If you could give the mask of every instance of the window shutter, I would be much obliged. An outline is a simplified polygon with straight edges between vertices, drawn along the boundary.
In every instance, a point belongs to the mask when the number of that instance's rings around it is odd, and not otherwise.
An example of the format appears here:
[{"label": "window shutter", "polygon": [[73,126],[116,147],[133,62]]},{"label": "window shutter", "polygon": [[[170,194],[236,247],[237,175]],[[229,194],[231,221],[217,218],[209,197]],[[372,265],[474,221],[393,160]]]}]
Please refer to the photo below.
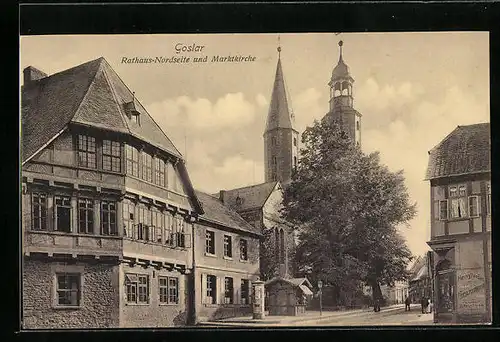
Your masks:
[{"label": "window shutter", "polygon": [[477,197],[477,211],[478,215],[481,215],[481,196],[477,196],[476,199]]},{"label": "window shutter", "polygon": [[205,274],[201,274],[201,280],[202,284],[201,289],[201,302],[203,303],[207,303],[207,295],[206,297],[207,291],[207,275]]},{"label": "window shutter", "polygon": [[440,216],[440,209],[439,202],[440,204],[439,200],[435,200],[434,203],[434,218],[435,220],[439,220]]}]

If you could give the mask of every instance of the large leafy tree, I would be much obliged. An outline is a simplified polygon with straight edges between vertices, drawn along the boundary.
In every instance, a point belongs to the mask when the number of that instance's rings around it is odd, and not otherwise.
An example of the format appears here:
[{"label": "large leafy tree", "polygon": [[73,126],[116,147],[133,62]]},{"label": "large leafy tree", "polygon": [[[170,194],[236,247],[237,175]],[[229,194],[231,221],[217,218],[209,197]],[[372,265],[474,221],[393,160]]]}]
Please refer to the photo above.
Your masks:
[{"label": "large leafy tree", "polygon": [[360,281],[372,285],[374,297],[381,297],[380,284],[392,284],[396,281],[406,279],[406,267],[411,259],[411,254],[403,238],[399,235],[397,227],[408,222],[415,214],[415,205],[410,203],[402,171],[390,172],[387,167],[381,164],[378,153],[364,154],[335,123],[315,122],[313,126],[306,129],[302,136],[301,159],[290,186],[286,188],[282,213],[287,220],[301,227],[296,255],[297,267],[314,281],[321,279],[334,287],[339,298],[343,297],[341,292],[351,292],[359,288]]}]

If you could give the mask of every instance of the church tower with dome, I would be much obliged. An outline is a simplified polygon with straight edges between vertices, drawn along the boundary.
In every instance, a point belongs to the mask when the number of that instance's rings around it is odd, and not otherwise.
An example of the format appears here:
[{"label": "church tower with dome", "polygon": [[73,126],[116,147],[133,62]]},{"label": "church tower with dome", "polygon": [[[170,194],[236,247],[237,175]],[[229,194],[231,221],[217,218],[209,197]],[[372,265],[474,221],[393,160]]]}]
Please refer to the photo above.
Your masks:
[{"label": "church tower with dome", "polygon": [[353,86],[354,80],[350,73],[349,67],[345,62],[343,58],[343,53],[342,49],[343,45],[343,41],[339,41],[339,60],[332,73],[331,78],[328,84],[330,88],[329,111],[324,117],[323,120],[327,120],[329,122],[337,122],[351,138],[354,144],[361,146],[361,113],[354,109],[353,103],[354,98],[353,93]]}]

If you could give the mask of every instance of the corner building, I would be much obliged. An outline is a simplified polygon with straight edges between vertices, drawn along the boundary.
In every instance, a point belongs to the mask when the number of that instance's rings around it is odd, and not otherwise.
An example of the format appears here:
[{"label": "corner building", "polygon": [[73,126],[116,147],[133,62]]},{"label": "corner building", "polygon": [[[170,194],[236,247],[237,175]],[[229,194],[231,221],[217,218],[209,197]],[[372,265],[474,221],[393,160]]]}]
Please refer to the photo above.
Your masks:
[{"label": "corner building", "polygon": [[190,182],[182,156],[104,58],[100,58],[49,76],[32,66],[24,69],[24,83],[22,87],[22,283],[23,287],[22,324],[25,329],[136,327],[158,327],[182,325],[190,322],[193,304],[190,294],[195,290],[191,274],[193,266],[193,224],[203,211]]},{"label": "corner building", "polygon": [[492,261],[491,246],[491,198],[490,123],[483,123],[465,126],[459,126],[429,152],[429,160],[426,179],[430,181],[431,215],[431,239],[428,243],[434,253],[433,259],[434,285],[434,321],[440,323],[444,322],[461,323],[488,323],[492,321],[492,276],[491,265]]}]

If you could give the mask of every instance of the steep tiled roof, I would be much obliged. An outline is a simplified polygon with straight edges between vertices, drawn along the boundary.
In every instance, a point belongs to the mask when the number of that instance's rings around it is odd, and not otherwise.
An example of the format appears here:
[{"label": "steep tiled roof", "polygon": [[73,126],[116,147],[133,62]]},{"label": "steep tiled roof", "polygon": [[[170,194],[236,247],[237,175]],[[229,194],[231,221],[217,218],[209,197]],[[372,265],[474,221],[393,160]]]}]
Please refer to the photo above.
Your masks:
[{"label": "steep tiled roof", "polygon": [[130,122],[124,112],[123,105],[135,97],[103,57],[97,59],[41,79],[33,82],[22,87],[22,157],[23,163],[46,144],[70,123],[77,123],[130,134],[148,142],[160,149],[177,157],[182,156],[170,140],[140,103],[137,108],[140,113],[140,125]]},{"label": "steep tiled roof", "polygon": [[279,58],[277,66],[274,83],[271,97],[268,115],[266,125],[266,131],[272,130],[278,128],[284,128],[295,129],[294,124],[294,119],[290,110],[287,97],[281,62]]},{"label": "steep tiled roof", "polygon": [[490,123],[481,123],[464,126],[459,126],[429,152],[429,159],[426,177],[427,180],[436,178],[480,172],[487,172],[491,170],[490,147]]},{"label": "steep tiled roof", "polygon": [[209,194],[200,191],[196,191],[196,196],[201,203],[203,208],[204,214],[200,216],[200,218],[229,228],[261,235],[260,230],[246,222],[240,215],[226,206],[218,199]]},{"label": "steep tiled roof", "polygon": [[[269,182],[235,189],[228,190],[224,190],[223,200],[225,205],[239,212],[251,209],[262,208],[270,195],[276,186],[278,182]],[[236,200],[239,198],[241,200]]]},{"label": "steep tiled roof", "polygon": [[279,277],[275,277],[265,282],[267,283],[265,283],[266,286],[274,283],[280,281],[286,282],[291,284],[295,287],[298,287],[302,285],[306,285],[308,287],[312,287],[312,285],[307,278],[297,278]]}]

